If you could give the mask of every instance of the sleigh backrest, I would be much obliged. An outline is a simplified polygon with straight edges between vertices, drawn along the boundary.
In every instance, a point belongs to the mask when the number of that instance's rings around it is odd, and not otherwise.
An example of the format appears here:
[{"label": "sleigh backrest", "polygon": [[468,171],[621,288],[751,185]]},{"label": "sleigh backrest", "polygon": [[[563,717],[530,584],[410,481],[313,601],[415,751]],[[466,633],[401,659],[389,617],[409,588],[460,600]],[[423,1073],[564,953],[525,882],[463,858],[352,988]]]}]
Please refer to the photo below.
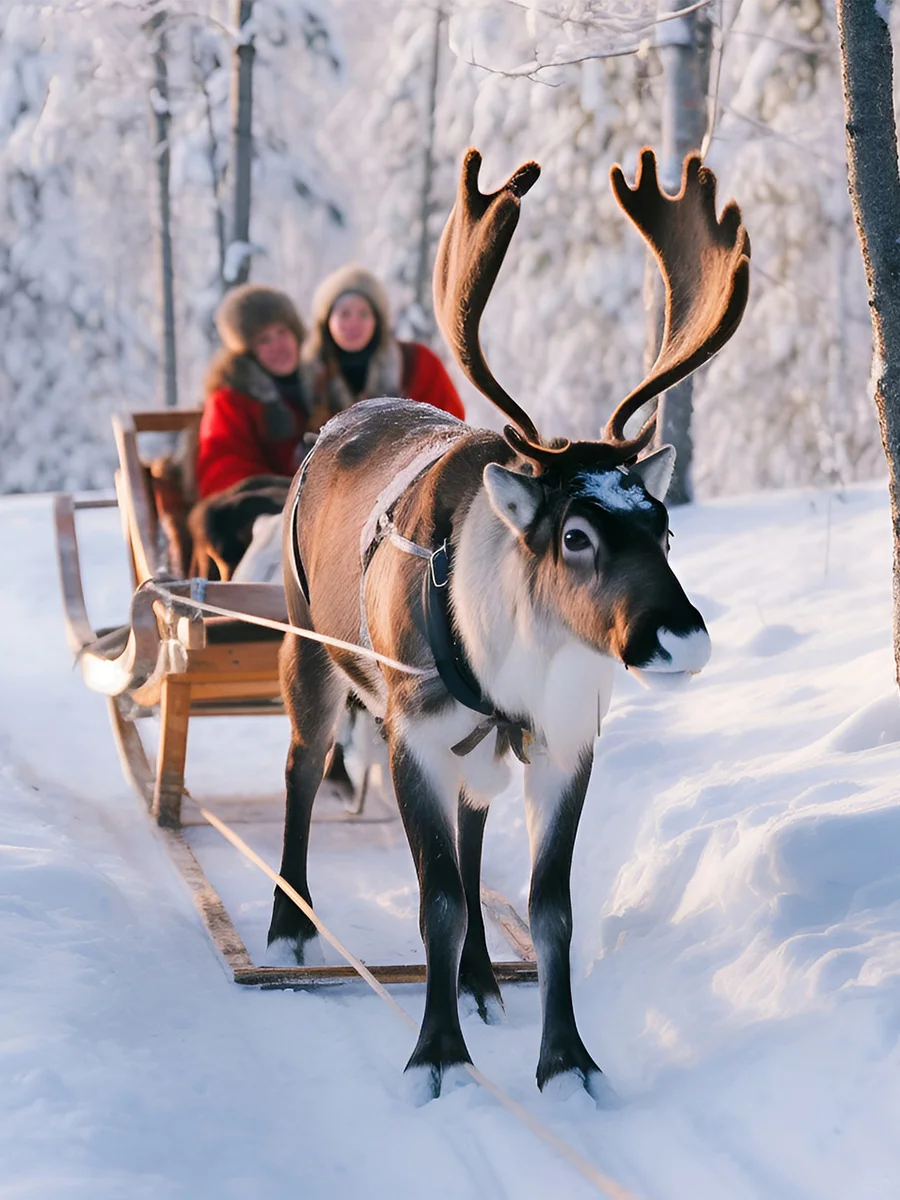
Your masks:
[{"label": "sleigh backrest", "polygon": [[[138,585],[148,580],[183,579],[190,573],[191,543],[187,525],[187,515],[196,498],[195,487],[196,451],[201,409],[176,409],[116,414],[112,420],[119,463],[116,486],[126,539],[129,545],[134,582]],[[171,435],[176,441],[176,446],[165,454],[152,456],[139,444],[152,435]]]}]

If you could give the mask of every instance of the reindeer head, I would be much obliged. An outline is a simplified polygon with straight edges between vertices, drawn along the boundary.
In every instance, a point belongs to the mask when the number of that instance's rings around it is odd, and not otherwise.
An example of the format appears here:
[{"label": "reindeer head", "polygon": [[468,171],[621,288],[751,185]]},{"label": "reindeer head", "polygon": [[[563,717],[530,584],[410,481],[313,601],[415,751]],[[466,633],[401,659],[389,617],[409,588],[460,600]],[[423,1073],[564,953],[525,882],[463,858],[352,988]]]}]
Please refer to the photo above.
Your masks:
[{"label": "reindeer head", "polygon": [[490,463],[483,472],[484,489],[493,514],[514,537],[523,581],[536,611],[555,616],[580,641],[638,671],[646,682],[670,680],[700,671],[709,657],[709,639],[703,622],[668,565],[668,516],[663,502],[674,466],[675,450],[668,445],[640,458],[654,437],[655,412],[632,439],[625,436],[625,424],[634,413],[714,355],[735,331],[745,309],[749,279],[749,240],[734,202],[717,219],[714,176],[694,154],[684,161],[681,191],[671,198],[659,189],[654,152],[643,150],[634,188],[615,165],[610,177],[617,200],[653,250],[666,286],[666,315],[661,350],[647,377],[618,405],[599,441],[543,441],[531,419],[495,380],[484,359],[479,340],[480,319],[518,221],[521,198],[540,176],[538,164],[525,164],[497,191],[486,196],[477,188],[481,157],[474,149],[466,154],[457,200],[440,242],[434,274],[435,311],[440,327],[470,381],[511,419],[503,434],[517,456],[510,468]]}]

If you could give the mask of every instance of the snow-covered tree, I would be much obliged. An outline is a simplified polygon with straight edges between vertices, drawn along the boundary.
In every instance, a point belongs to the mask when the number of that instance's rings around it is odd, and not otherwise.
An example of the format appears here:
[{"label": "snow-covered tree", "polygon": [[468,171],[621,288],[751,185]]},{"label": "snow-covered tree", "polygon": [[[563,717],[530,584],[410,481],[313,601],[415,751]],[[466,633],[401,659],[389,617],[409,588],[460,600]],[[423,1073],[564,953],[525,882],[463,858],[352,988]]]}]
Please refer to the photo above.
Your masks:
[{"label": "snow-covered tree", "polygon": [[[165,17],[174,282],[181,403],[199,403],[202,375],[213,344],[211,317],[220,296],[225,230],[221,222],[228,182],[228,63],[234,40],[226,0],[159,0],[153,6],[105,2],[79,7],[62,0],[41,6],[0,0],[0,487],[2,491],[110,485],[114,458],[108,418],[113,410],[162,403],[161,318],[155,234],[159,223],[157,135],[150,118],[151,100],[161,107],[148,15]],[[287,287],[302,303],[327,262],[322,250],[340,223],[314,143],[339,65],[323,8],[314,0],[284,0],[264,5],[256,26],[257,68],[254,180],[257,195],[253,229],[256,275]]]},{"label": "snow-covered tree", "polygon": [[701,377],[697,398],[698,478],[706,493],[800,483],[845,482],[881,471],[879,437],[867,389],[871,342],[865,286],[846,189],[843,118],[837,37],[833,9],[811,2],[774,8],[763,0],[746,0],[725,24],[716,127],[707,160],[720,176],[722,192],[740,200],[753,245],[751,300],[743,326],[732,345]]},{"label": "snow-covered tree", "polygon": [[[490,361],[508,389],[529,406],[545,431],[587,436],[601,428],[609,410],[640,375],[643,332],[641,247],[611,201],[607,169],[618,158],[629,170],[642,143],[659,144],[662,96],[659,59],[651,41],[657,5],[569,0],[530,5],[501,0],[458,0],[447,23],[454,62],[439,87],[435,203],[439,226],[452,201],[457,164],[467,143],[484,152],[487,186],[532,155],[543,163],[543,176],[523,206],[523,218],[486,316],[485,341]],[[740,200],[754,248],[750,305],[742,329],[721,357],[696,377],[696,481],[701,494],[778,484],[849,481],[880,469],[877,431],[865,390],[870,343],[864,286],[843,179],[841,101],[833,10],[813,0],[774,6],[764,0],[729,1],[716,10],[708,161],[720,177],[720,195]],[[382,54],[373,56],[374,31],[348,49],[349,111],[359,112],[365,96],[403,95],[397,102],[373,107],[383,124],[369,154],[353,154],[356,228],[372,262],[403,290],[403,269],[412,263],[419,161],[411,151],[421,130],[429,10],[417,5],[383,21]],[[476,418],[492,420],[491,411],[475,404]]]},{"label": "snow-covered tree", "polygon": [[[5,491],[72,486],[108,486],[111,478],[107,413],[118,401],[151,403],[155,388],[153,252],[147,215],[130,204],[139,178],[149,190],[152,164],[147,113],[148,88],[134,88],[130,105],[121,104],[121,89],[129,73],[123,58],[100,61],[81,14],[6,2],[0,17],[0,410],[0,487]],[[138,30],[128,12],[110,15],[109,36],[129,46]]]},{"label": "snow-covered tree", "polygon": [[[523,217],[485,318],[484,341],[493,370],[548,434],[596,436],[612,408],[641,376],[645,332],[643,247],[611,199],[607,170],[616,159],[631,171],[642,144],[660,144],[661,76],[652,36],[657,0],[370,0],[258,0],[254,7],[253,279],[286,287],[305,313],[317,279],[344,260],[358,258],[386,278],[402,333],[430,336],[421,273],[452,203],[462,153],[472,143],[485,154],[484,185],[491,186],[528,157],[541,161],[544,175],[523,204]],[[0,489],[108,484],[111,456],[105,416],[111,408],[159,401],[159,314],[154,253],[155,171],[147,107],[154,69],[145,32],[147,5],[51,2],[40,7],[0,0]],[[724,0],[716,5],[707,160],[720,178],[720,196],[740,201],[753,244],[751,299],[742,328],[721,356],[696,376],[694,481],[700,495],[760,486],[847,481],[883,470],[876,422],[866,390],[871,343],[865,288],[844,181],[842,113],[835,20],[830,0]],[[167,13],[173,247],[180,403],[198,403],[227,249],[230,65],[234,44],[232,0],[157,0]],[[469,394],[472,419],[495,423],[492,407]]]}]

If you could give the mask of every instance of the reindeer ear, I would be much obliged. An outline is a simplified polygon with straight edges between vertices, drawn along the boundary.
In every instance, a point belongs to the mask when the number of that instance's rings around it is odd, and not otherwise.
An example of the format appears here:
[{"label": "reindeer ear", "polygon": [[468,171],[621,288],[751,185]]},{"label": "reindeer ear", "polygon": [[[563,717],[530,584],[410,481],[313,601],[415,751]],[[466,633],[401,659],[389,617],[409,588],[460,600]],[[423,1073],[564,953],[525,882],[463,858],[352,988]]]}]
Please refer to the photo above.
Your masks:
[{"label": "reindeer ear", "polygon": [[676,455],[675,447],[666,445],[633,464],[628,470],[640,477],[649,494],[660,501],[664,500],[669,487],[674,470]]},{"label": "reindeer ear", "polygon": [[543,497],[543,487],[535,478],[511,471],[496,464],[488,464],[483,471],[483,481],[490,504],[497,516],[518,536],[523,536],[533,523]]}]

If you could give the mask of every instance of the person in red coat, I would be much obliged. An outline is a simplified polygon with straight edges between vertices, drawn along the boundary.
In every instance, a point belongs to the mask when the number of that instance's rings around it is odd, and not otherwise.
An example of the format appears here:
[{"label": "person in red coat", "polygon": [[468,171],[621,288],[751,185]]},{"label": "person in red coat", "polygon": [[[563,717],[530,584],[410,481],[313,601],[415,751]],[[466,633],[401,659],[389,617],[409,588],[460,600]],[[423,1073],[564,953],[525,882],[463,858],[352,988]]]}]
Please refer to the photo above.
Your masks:
[{"label": "person in red coat", "polygon": [[441,360],[427,347],[419,343],[399,340],[392,333],[388,300],[382,285],[370,272],[351,264],[329,275],[314,292],[312,329],[302,348],[300,369],[305,391],[314,405],[335,413],[362,399],[378,397],[399,397],[427,403],[464,420],[463,404]]},{"label": "person in red coat", "polygon": [[316,432],[332,416],[361,399],[380,396],[401,397],[429,403],[462,419],[465,411],[441,360],[422,344],[398,341],[391,332],[388,302],[381,284],[370,273],[351,265],[326,278],[314,294],[314,327],[305,341],[303,325],[289,296],[275,289],[249,284],[227,292],[215,317],[224,348],[211,364],[199,432],[196,474],[198,501],[188,519],[199,570],[206,571],[211,559],[222,579],[269,580],[278,572],[280,542],[277,522],[260,520],[281,512],[289,483],[309,447],[304,435]]},{"label": "person in red coat", "polygon": [[298,451],[305,433],[317,430],[330,413],[315,409],[305,394],[299,372],[300,349],[306,333],[292,300],[283,292],[267,287],[249,284],[230,290],[219,306],[215,322],[224,347],[212,362],[207,376],[205,404],[199,432],[197,479],[199,496],[206,498],[250,478],[273,476],[292,477],[298,465]]}]

